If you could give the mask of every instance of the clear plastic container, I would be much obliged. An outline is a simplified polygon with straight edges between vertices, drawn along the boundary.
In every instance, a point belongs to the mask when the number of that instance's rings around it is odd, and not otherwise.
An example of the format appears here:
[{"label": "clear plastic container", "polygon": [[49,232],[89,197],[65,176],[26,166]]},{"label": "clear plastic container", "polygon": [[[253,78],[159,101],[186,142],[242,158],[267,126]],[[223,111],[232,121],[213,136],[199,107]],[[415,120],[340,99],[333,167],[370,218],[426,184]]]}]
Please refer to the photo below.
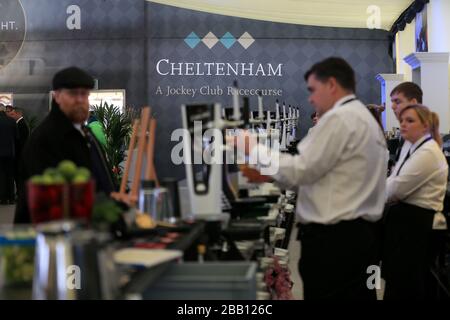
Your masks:
[{"label": "clear plastic container", "polygon": [[34,270],[35,247],[36,231],[30,226],[2,226],[0,229],[0,295],[4,295],[8,291],[15,289],[31,290],[33,280]]},{"label": "clear plastic container", "polygon": [[171,222],[175,221],[175,216],[174,218],[170,195],[166,188],[155,188],[153,181],[144,181],[141,188],[139,196],[139,209],[140,211],[150,215],[154,220]]}]

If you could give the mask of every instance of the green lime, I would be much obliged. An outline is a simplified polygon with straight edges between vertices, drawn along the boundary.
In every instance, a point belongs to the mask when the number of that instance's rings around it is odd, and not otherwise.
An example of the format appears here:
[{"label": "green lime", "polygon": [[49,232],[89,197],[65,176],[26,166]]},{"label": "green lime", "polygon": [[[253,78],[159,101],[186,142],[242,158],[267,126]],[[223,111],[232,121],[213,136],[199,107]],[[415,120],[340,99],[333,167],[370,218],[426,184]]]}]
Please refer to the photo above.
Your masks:
[{"label": "green lime", "polygon": [[30,180],[33,184],[42,184],[42,176],[38,175],[35,175],[31,177]]},{"label": "green lime", "polygon": [[66,180],[64,176],[58,173],[59,174],[57,174],[53,176],[52,177],[54,184],[62,184],[66,183]]},{"label": "green lime", "polygon": [[87,177],[84,175],[78,175],[78,174],[72,179],[72,183],[85,183],[89,181],[89,177]]},{"label": "green lime", "polygon": [[61,175],[60,174],[57,169],[53,168],[49,168],[44,171],[43,175],[53,176],[57,175]]},{"label": "green lime", "polygon": [[73,162],[69,160],[65,160],[61,162],[60,162],[58,166],[58,170],[60,174],[61,174],[69,181],[71,181],[74,176],[75,176],[77,171],[77,167],[74,162]]},{"label": "green lime", "polygon": [[44,174],[42,177],[42,184],[47,185],[49,185],[54,184],[54,180],[52,176]]},{"label": "green lime", "polygon": [[90,170],[84,167],[79,167],[76,173],[76,176],[84,176],[88,179],[90,178],[91,174]]}]

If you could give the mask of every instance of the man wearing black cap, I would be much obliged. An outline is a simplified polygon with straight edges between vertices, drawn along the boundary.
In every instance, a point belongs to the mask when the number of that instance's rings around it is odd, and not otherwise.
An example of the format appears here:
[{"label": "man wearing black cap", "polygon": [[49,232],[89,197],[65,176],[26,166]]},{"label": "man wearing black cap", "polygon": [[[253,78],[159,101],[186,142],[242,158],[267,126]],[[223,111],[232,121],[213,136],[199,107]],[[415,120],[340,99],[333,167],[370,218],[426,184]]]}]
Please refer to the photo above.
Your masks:
[{"label": "man wearing black cap", "polygon": [[[42,174],[45,169],[51,167],[56,167],[61,160],[71,160],[78,166],[86,167],[90,169],[96,181],[97,190],[108,194],[115,189],[106,158],[98,142],[88,129],[84,125],[89,115],[89,95],[94,86],[94,79],[84,71],[74,66],[60,71],[53,77],[53,92],[52,109],[48,115],[34,131],[27,142],[23,151],[20,167],[19,178],[24,186],[27,179],[36,174]],[[25,223],[30,222],[26,191],[23,186],[19,192],[19,200],[16,210],[15,223]]]}]

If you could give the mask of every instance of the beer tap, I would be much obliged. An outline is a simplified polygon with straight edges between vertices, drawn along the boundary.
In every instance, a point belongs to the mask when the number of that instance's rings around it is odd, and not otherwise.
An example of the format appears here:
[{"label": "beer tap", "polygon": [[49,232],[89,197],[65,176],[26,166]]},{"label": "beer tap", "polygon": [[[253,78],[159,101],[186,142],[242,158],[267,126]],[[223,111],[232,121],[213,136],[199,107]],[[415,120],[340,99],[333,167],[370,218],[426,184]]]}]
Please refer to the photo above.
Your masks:
[{"label": "beer tap", "polygon": [[282,151],[286,151],[287,149],[287,130],[288,124],[287,120],[286,105],[284,101],[283,104],[282,109],[281,128],[281,143],[280,150]]}]

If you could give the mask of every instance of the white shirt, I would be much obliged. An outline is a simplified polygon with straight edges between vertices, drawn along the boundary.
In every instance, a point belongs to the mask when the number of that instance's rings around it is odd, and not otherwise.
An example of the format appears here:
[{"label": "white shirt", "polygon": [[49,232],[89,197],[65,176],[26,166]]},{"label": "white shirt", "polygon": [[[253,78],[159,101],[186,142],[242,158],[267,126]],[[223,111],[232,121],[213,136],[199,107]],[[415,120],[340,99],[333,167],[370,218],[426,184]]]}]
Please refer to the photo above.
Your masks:
[{"label": "white shirt", "polygon": [[81,133],[84,138],[85,134],[82,129],[82,125],[81,124],[73,123],[73,125],[75,128],[77,130]]},{"label": "white shirt", "polygon": [[410,146],[410,156],[401,169],[399,174],[397,175],[399,168],[405,159],[400,159],[388,179],[386,193],[388,202],[394,202],[401,201],[413,205],[432,210],[439,211],[443,210],[443,201],[446,193],[448,170],[448,165],[445,156],[436,141],[432,140],[426,141],[418,150],[417,147],[427,138],[431,135],[426,135]]},{"label": "white shirt", "polygon": [[398,161],[396,163],[392,172],[397,172],[399,167],[404,160],[406,156],[412,145],[408,140],[405,140],[400,151],[400,153]]},{"label": "white shirt", "polygon": [[[300,222],[307,223],[333,224],[345,220],[351,220],[361,217],[369,221],[376,221],[381,218],[385,201],[385,180],[387,170],[385,138],[378,124],[364,105],[357,99],[343,105],[340,104],[356,96],[349,95],[336,102],[332,109],[323,115],[318,123],[314,128],[297,146],[300,155],[294,156],[273,151],[270,156],[279,158],[279,171],[272,177],[283,186],[289,188],[294,187],[298,189],[297,212]],[[267,162],[264,156],[268,150],[265,146],[259,145],[251,150],[250,161],[257,161],[259,165]]]},{"label": "white shirt", "polygon": [[23,117],[20,117],[16,122],[17,125],[20,121],[21,119],[22,121]]}]

